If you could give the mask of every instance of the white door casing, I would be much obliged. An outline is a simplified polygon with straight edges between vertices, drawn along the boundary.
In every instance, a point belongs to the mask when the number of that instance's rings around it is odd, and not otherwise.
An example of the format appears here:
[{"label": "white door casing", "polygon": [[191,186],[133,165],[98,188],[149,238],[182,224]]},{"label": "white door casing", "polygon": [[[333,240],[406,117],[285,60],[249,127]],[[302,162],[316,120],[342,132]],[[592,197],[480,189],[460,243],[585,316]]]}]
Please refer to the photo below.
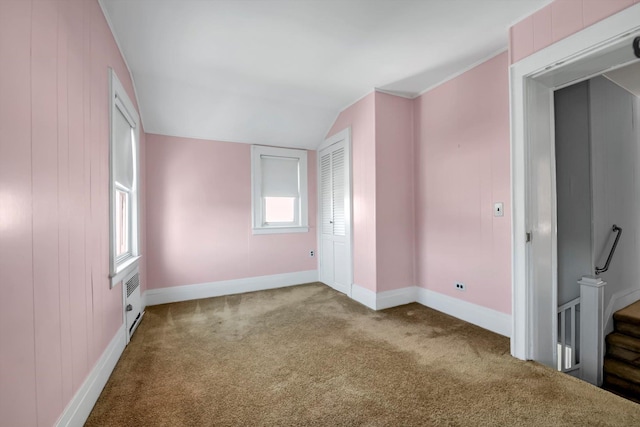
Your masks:
[{"label": "white door casing", "polygon": [[[552,365],[556,359],[557,325],[557,232],[553,95],[555,90],[587,79],[638,60],[633,54],[632,40],[640,35],[640,4],[634,6],[593,25],[522,60],[511,67],[511,154],[513,215],[512,232],[513,257],[512,261],[513,323],[511,345],[511,354],[521,359],[533,359]],[[531,232],[531,243],[526,242],[526,234]]]},{"label": "white door casing", "polygon": [[320,281],[347,295],[351,296],[351,289],[353,281],[352,242],[351,173],[351,158],[350,129],[346,129],[324,141],[318,149],[318,194],[319,204],[318,232],[319,252],[319,277]]}]

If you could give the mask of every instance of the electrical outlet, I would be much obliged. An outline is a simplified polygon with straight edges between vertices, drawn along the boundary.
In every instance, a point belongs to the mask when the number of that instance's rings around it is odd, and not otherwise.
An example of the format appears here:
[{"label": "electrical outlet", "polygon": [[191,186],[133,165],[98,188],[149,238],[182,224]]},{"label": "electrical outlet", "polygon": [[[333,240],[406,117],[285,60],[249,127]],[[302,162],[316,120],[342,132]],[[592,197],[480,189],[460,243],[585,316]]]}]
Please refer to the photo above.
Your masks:
[{"label": "electrical outlet", "polygon": [[315,252],[312,250],[310,250],[309,255],[310,257],[314,257],[315,256]]},{"label": "electrical outlet", "polygon": [[466,290],[466,286],[462,283],[460,283],[456,282],[454,286],[455,286],[456,289],[460,291],[464,291]]}]

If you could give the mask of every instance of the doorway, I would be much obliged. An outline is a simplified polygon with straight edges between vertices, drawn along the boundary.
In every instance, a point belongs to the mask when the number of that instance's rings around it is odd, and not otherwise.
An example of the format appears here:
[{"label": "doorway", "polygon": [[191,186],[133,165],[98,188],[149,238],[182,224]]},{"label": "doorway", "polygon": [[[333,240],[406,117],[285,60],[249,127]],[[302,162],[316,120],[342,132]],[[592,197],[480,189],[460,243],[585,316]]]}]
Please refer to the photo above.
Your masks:
[{"label": "doorway", "polygon": [[555,367],[557,353],[558,261],[558,200],[555,164],[554,91],[558,90],[638,61],[632,47],[633,40],[640,35],[640,8],[632,8],[626,13],[612,16],[511,66],[513,225],[512,235],[513,249],[513,324],[511,344],[512,355],[522,359],[531,359]]},{"label": "doorway", "polygon": [[319,261],[319,280],[346,295],[351,296],[353,262],[352,257],[351,156],[350,129],[346,129],[323,142],[318,150],[318,171],[319,219],[318,223]]},{"label": "doorway", "polygon": [[583,277],[595,275],[608,284],[603,289],[604,307],[616,299],[616,295],[637,288],[637,278],[640,273],[640,248],[637,237],[640,233],[640,139],[638,111],[640,107],[640,64],[636,63],[555,91],[554,96],[555,140],[555,176],[557,200],[557,281],[559,350],[565,351],[563,360],[558,356],[559,371],[580,373],[580,342],[581,288],[578,283]]}]

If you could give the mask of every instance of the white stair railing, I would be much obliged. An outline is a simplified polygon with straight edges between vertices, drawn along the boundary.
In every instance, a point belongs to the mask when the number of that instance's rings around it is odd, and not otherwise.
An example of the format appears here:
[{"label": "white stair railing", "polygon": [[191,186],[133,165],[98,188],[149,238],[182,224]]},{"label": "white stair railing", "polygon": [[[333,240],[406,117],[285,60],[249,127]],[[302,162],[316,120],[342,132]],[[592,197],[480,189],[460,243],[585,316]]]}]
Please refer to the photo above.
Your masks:
[{"label": "white stair railing", "polygon": [[578,341],[577,329],[576,326],[580,323],[579,316],[580,297],[579,297],[559,307],[558,308],[558,325],[559,329],[558,338],[558,351],[557,366],[558,370],[567,373],[579,370],[581,366],[579,352],[580,347]]},{"label": "white stair railing", "polygon": [[585,276],[578,283],[580,286],[580,352],[581,378],[586,381],[601,387],[603,377],[604,349],[604,287],[607,283],[598,277],[589,276]]}]

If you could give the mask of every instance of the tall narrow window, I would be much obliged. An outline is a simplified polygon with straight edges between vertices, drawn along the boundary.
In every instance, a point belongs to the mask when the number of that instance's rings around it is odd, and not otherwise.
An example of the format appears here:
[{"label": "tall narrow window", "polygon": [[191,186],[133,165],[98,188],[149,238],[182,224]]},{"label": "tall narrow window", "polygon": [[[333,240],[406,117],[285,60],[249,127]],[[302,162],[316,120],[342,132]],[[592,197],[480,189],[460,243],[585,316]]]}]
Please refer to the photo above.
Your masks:
[{"label": "tall narrow window", "polygon": [[139,257],[139,243],[138,232],[139,228],[138,205],[138,163],[137,159],[138,147],[138,117],[134,107],[113,71],[111,71],[111,135],[110,139],[111,193],[111,253],[110,251],[112,285],[119,282],[126,273],[137,264]]},{"label": "tall narrow window", "polygon": [[300,232],[308,231],[307,204],[307,153],[303,150],[288,149],[259,146],[252,146],[252,153],[253,219],[253,234]]}]

